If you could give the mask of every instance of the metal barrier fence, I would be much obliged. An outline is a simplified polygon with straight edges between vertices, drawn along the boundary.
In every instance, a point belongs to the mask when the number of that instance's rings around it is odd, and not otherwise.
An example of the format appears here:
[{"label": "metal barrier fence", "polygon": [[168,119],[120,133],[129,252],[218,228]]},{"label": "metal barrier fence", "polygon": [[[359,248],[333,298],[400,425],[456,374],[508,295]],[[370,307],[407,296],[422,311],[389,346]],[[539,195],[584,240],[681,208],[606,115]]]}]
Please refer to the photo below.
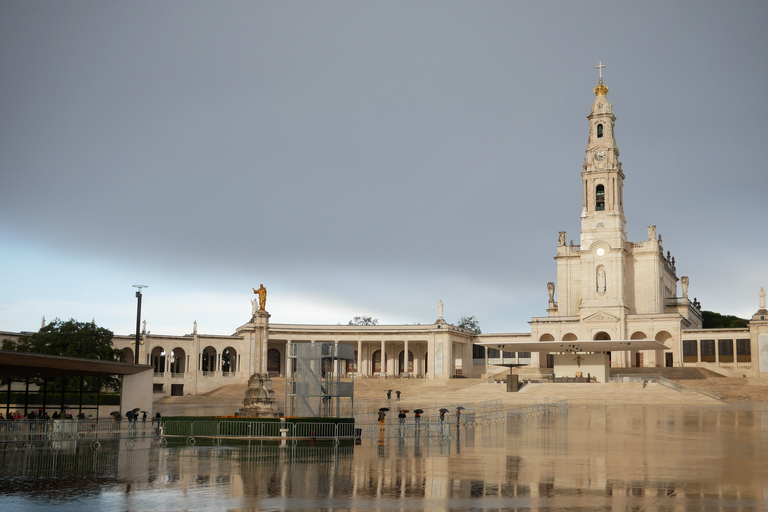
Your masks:
[{"label": "metal barrier fence", "polygon": [[159,424],[151,422],[136,422],[105,420],[84,420],[69,419],[65,420],[24,420],[16,421],[6,420],[0,422],[0,450],[11,450],[45,448],[58,449],[75,447],[77,443],[90,442],[92,448],[96,449],[100,448],[100,441],[111,439],[126,440],[126,447],[131,448],[137,439],[157,439],[159,435]]},{"label": "metal barrier fence", "polygon": [[209,420],[195,421],[174,420],[164,422],[160,434],[164,441],[169,438],[184,438],[187,444],[191,446],[195,445],[198,439],[210,439],[214,445],[220,445],[223,440],[268,441],[290,441],[294,445],[301,440],[333,441],[337,446],[342,439],[354,439],[356,435],[354,423],[304,422],[282,422]]},{"label": "metal barrier fence", "polygon": [[480,424],[487,424],[505,421],[510,421],[536,415],[558,412],[568,412],[569,403],[565,401],[502,408],[500,403],[489,401],[482,408],[478,407],[472,412],[465,412],[455,421],[450,421],[454,416],[447,416],[444,421],[423,416],[417,421],[412,417],[401,423],[398,419],[392,419],[381,422],[359,422],[354,425],[359,432],[361,438],[370,440],[371,444],[381,443],[388,439],[396,439],[401,443],[407,443],[410,438],[428,444],[433,441],[445,442],[454,438],[450,427],[474,427]]}]

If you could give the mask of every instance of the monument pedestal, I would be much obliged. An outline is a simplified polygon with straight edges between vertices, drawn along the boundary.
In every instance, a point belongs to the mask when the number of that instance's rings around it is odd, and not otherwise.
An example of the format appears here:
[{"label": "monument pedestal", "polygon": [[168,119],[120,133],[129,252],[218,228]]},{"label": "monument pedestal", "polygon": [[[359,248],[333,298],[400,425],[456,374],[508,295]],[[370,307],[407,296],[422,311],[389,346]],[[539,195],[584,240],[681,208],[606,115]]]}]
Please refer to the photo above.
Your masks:
[{"label": "monument pedestal", "polygon": [[253,373],[250,378],[243,405],[239,412],[240,417],[276,418],[281,416],[281,412],[277,408],[272,387],[272,382],[268,373]]}]

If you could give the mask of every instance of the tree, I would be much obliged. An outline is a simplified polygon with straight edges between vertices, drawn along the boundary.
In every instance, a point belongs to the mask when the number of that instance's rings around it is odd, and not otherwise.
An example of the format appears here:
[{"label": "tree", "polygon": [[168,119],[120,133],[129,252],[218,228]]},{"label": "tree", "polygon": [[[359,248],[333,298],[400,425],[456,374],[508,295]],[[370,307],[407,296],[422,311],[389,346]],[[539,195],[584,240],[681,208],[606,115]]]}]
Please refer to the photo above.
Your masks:
[{"label": "tree", "polygon": [[482,334],[479,323],[475,316],[472,316],[465,316],[461,317],[457,325],[457,326],[471,331],[477,334]]},{"label": "tree", "polygon": [[747,327],[749,322],[747,319],[743,319],[733,315],[724,315],[710,311],[702,311],[702,327],[706,329],[713,328],[743,328]]},{"label": "tree", "polygon": [[363,326],[367,326],[378,325],[378,319],[373,319],[369,316],[356,316],[351,320],[349,321],[348,325]]},{"label": "tree", "polygon": [[[56,318],[54,321],[43,327],[36,333],[21,336],[17,341],[7,339],[3,341],[2,350],[92,359],[104,361],[121,361],[123,357],[122,351],[114,348],[112,344],[113,333],[109,329],[98,327],[92,323],[77,322],[73,318],[66,322]],[[113,388],[118,387],[120,381],[117,377],[101,378],[102,384]],[[89,391],[95,391],[98,386],[96,378],[87,378],[87,387]],[[79,382],[70,382],[68,388],[79,388]]]}]

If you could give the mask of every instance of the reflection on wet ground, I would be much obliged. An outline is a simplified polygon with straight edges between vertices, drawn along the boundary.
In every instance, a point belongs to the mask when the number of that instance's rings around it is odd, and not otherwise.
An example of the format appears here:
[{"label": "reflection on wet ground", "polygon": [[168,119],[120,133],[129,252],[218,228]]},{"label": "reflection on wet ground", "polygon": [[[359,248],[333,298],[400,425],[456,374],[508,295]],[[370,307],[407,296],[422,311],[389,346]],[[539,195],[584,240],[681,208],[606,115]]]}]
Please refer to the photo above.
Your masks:
[{"label": "reflection on wet ground", "polygon": [[547,414],[472,428],[453,428],[454,438],[446,442],[425,443],[388,437],[382,445],[366,442],[358,446],[301,446],[281,448],[273,445],[158,448],[148,441],[131,451],[104,448],[93,452],[86,446],[76,452],[42,450],[0,451],[0,510],[36,510],[52,506],[59,510],[383,510],[515,510],[538,511],[566,510],[645,511],[755,511],[768,509],[768,412],[765,408],[627,407],[571,407],[568,413]]}]

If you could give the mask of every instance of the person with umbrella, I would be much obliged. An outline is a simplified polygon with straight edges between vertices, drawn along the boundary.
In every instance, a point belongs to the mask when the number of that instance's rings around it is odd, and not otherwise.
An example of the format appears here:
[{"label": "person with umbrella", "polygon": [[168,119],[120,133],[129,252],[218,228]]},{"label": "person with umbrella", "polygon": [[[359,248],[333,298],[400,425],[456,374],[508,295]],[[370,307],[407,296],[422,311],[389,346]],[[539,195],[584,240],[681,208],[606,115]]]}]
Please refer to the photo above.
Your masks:
[{"label": "person with umbrella", "polygon": [[461,425],[460,424],[461,412],[464,408],[465,407],[459,406],[456,410],[457,426]]},{"label": "person with umbrella", "polygon": [[392,399],[391,398],[392,390],[391,389],[387,391],[387,399],[388,401]]},{"label": "person with umbrella", "polygon": [[439,408],[439,418],[441,423],[443,423],[445,418],[445,413],[449,412],[447,411],[449,410],[445,408],[441,408],[440,410]]},{"label": "person with umbrella", "polygon": [[386,412],[389,411],[389,408],[380,408],[378,412],[378,421],[383,425],[385,421],[386,416]]},{"label": "person with umbrella", "polygon": [[399,420],[399,435],[402,435],[404,431],[405,427],[406,418],[406,414],[409,410],[401,409],[398,416]]},{"label": "person with umbrella", "polygon": [[423,413],[423,409],[415,409],[414,412],[414,418],[416,431],[420,429],[420,421],[421,413]]},{"label": "person with umbrella", "polygon": [[395,390],[396,396],[396,400],[399,401],[400,401],[400,397],[401,393],[398,389],[396,392]]}]

